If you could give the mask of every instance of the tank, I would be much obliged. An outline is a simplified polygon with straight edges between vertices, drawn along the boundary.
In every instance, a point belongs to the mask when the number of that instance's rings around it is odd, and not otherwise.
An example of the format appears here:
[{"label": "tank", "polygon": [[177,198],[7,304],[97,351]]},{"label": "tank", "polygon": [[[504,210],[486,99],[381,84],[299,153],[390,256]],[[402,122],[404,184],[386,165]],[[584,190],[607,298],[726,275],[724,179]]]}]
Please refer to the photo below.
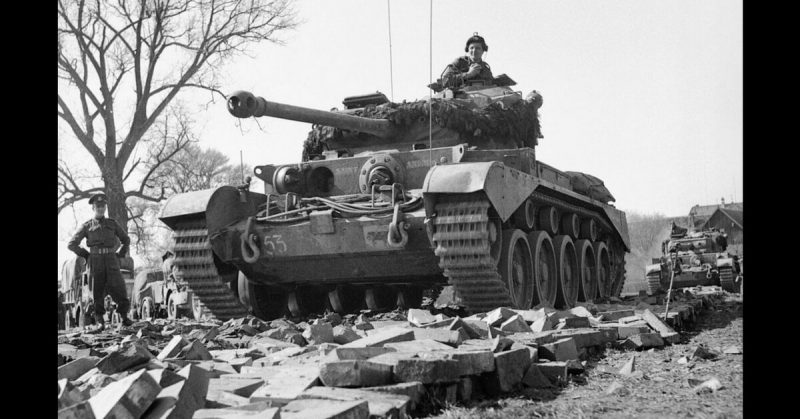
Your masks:
[{"label": "tank", "polygon": [[[248,184],[191,192],[171,197],[164,205],[160,219],[175,232],[176,265],[203,306],[221,320],[251,313],[264,319],[330,310],[350,314],[365,308],[374,310],[419,307],[424,291],[451,284],[467,312],[484,312],[500,306],[526,309],[538,306],[562,308],[619,295],[624,281],[624,253],[630,250],[625,214],[612,205],[613,198],[600,179],[582,172],[563,172],[536,159],[535,148],[541,135],[538,111],[543,98],[535,91],[525,97],[510,88],[515,82],[503,74],[492,83],[438,90],[431,98],[394,104],[379,92],[345,98],[342,110],[323,111],[273,102],[244,91],[233,92],[227,102],[228,111],[237,118],[270,117],[313,123],[298,163],[257,165],[253,174],[265,183],[264,193],[251,191]],[[265,143],[266,149],[280,145]]]},{"label": "tank", "polygon": [[662,242],[662,257],[651,260],[654,263],[646,266],[646,277],[649,295],[665,292],[669,289],[671,280],[673,289],[700,286],[717,285],[730,292],[737,292],[737,278],[741,275],[738,257],[730,255],[726,250],[727,246],[727,240],[724,234],[716,230],[691,231],[673,226],[672,233],[669,239]]}]

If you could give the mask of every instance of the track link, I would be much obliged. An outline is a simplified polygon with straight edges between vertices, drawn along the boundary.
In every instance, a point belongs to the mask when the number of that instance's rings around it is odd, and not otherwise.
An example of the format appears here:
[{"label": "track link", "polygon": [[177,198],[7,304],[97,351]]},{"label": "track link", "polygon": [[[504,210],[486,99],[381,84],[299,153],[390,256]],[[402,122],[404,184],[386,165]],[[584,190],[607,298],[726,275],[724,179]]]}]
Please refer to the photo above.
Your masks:
[{"label": "track link", "polygon": [[433,240],[436,246],[435,255],[440,257],[439,266],[444,270],[444,274],[460,297],[468,312],[483,312],[502,306],[511,307],[510,296],[498,270],[497,261],[491,256],[490,223],[488,212],[490,205],[488,199],[472,196],[457,196],[436,204],[435,211]]},{"label": "track link", "polygon": [[723,290],[733,293],[737,292],[735,281],[735,276],[732,267],[720,267],[719,272],[720,284]]},{"label": "track link", "polygon": [[647,291],[649,295],[653,295],[661,290],[660,279],[660,273],[653,274],[649,274],[646,276],[647,282]]},{"label": "track link", "polygon": [[213,253],[208,238],[207,228],[199,228],[196,224],[192,226],[179,226],[174,230],[175,246],[175,263],[183,275],[183,279],[199,301],[199,308],[205,316],[224,320],[246,316],[248,312],[219,274],[214,263]]}]

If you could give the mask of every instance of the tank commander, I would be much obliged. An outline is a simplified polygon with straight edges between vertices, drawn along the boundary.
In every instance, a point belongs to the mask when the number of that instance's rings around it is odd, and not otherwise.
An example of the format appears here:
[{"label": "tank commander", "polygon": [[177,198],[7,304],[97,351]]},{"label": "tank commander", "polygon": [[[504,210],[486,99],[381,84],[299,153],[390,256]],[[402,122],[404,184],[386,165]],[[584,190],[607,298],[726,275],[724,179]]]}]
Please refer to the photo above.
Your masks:
[{"label": "tank commander", "polygon": [[[107,198],[105,194],[101,193],[93,196],[88,200],[95,213],[93,218],[81,225],[68,244],[68,249],[87,260],[87,267],[93,286],[94,317],[97,324],[97,332],[105,328],[103,313],[105,313],[104,296],[108,293],[116,303],[120,314],[122,325],[129,326],[133,323],[128,318],[129,301],[124,281],[121,274],[118,257],[123,258],[128,254],[130,239],[126,231],[116,220],[105,217],[107,205]],[[90,250],[81,247],[81,243],[84,237]],[[120,250],[115,252],[121,242]]]},{"label": "tank commander", "polygon": [[457,88],[474,81],[484,81],[490,83],[494,80],[489,64],[482,59],[483,54],[488,51],[488,46],[483,38],[476,33],[466,41],[465,51],[467,55],[456,58],[452,63],[447,66],[442,75],[441,79],[444,86],[452,88]]}]

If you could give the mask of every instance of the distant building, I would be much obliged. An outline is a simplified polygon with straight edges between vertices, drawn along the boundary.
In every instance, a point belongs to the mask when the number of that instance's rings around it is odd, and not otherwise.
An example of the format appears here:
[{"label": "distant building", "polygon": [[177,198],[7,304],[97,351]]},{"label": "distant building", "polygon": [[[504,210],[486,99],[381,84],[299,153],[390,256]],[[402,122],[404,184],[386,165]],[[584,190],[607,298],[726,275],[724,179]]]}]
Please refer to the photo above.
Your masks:
[{"label": "distant building", "polygon": [[719,208],[715,211],[702,226],[703,229],[715,228],[722,231],[723,230],[727,234],[728,246],[728,252],[732,254],[743,256],[743,211],[726,208]]},{"label": "distant building", "polygon": [[702,227],[709,219],[716,210],[720,208],[728,210],[743,211],[743,202],[738,202],[726,203],[723,197],[719,204],[705,205],[696,205],[691,208],[688,215],[689,227],[699,231]]}]

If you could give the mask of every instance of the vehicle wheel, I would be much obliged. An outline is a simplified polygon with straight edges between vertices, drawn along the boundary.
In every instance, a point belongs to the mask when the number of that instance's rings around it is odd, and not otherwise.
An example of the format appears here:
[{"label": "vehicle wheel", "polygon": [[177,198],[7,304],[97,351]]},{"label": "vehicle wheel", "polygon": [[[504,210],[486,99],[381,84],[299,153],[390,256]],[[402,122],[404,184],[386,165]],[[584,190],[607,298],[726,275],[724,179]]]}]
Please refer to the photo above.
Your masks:
[{"label": "vehicle wheel", "polygon": [[647,291],[648,295],[654,295],[658,293],[662,290],[660,282],[661,276],[659,271],[655,273],[651,273],[646,276],[647,282]]},{"label": "vehicle wheel", "polygon": [[365,300],[367,308],[371,310],[391,310],[395,308],[397,304],[397,294],[395,290],[387,286],[375,286],[369,287],[365,290]]},{"label": "vehicle wheel", "polygon": [[287,299],[287,305],[292,316],[298,317],[310,314],[324,312],[326,305],[326,293],[317,287],[309,286],[302,286],[289,293]]},{"label": "vehicle wheel", "polygon": [[593,244],[595,255],[597,259],[596,268],[597,266],[597,274],[598,292],[597,296],[600,298],[607,298],[609,282],[611,279],[611,273],[610,256],[606,244],[602,242],[594,242]]},{"label": "vehicle wheel", "polygon": [[552,308],[555,304],[557,295],[558,281],[555,258],[555,254],[552,241],[548,233],[540,230],[532,232],[528,236],[528,241],[531,248],[533,271],[534,293],[533,305],[537,305],[541,304]]},{"label": "vehicle wheel", "polygon": [[580,284],[580,272],[574,243],[568,235],[559,235],[554,238],[553,243],[556,256],[556,265],[559,281],[558,294],[555,307],[559,309],[566,309],[574,307],[577,302],[578,293]]},{"label": "vehicle wheel", "polygon": [[597,240],[598,232],[597,225],[594,219],[590,218],[586,218],[581,222],[580,233],[580,238],[589,240],[593,242]]},{"label": "vehicle wheel", "polygon": [[538,218],[539,228],[544,231],[553,236],[558,235],[559,227],[558,216],[557,212],[555,208],[551,206],[545,206],[540,209],[538,213]]},{"label": "vehicle wheel", "polygon": [[578,300],[591,303],[597,294],[597,290],[598,284],[597,279],[596,258],[594,253],[594,249],[590,241],[585,239],[575,241],[575,246],[580,274],[579,291]]},{"label": "vehicle wheel", "polygon": [[178,310],[175,301],[174,297],[174,293],[170,293],[168,297],[167,308],[167,315],[168,319],[173,320],[177,319],[177,314]]},{"label": "vehicle wheel", "polygon": [[332,310],[340,314],[344,314],[355,313],[363,307],[365,300],[364,290],[357,287],[342,285],[338,285],[336,288],[328,292],[327,297]]},{"label": "vehicle wheel", "polygon": [[397,295],[397,302],[398,308],[404,309],[417,308],[421,307],[423,296],[423,288],[412,286],[404,286],[399,289]]},{"label": "vehicle wheel", "polygon": [[576,214],[572,213],[567,213],[562,215],[560,225],[561,229],[560,230],[562,234],[567,235],[573,240],[577,239],[580,234],[580,227],[579,218]]},{"label": "vehicle wheel", "polygon": [[273,288],[250,281],[241,271],[238,276],[238,281],[237,292],[240,302],[257,317],[263,320],[272,320],[283,316],[286,312],[287,301],[285,293],[277,288]]},{"label": "vehicle wheel", "polygon": [[524,231],[529,232],[535,228],[535,220],[536,210],[532,200],[527,198],[526,200],[513,214],[514,225]]},{"label": "vehicle wheel", "polygon": [[530,246],[526,234],[520,229],[503,231],[503,242],[499,265],[500,275],[507,289],[513,306],[519,309],[528,309],[532,306],[534,290],[533,277],[533,267]]},{"label": "vehicle wheel", "polygon": [[204,317],[208,311],[204,304],[200,300],[200,299],[192,293],[192,301],[191,305],[192,309],[192,316],[195,321],[202,321]]},{"label": "vehicle wheel", "polygon": [[141,302],[140,313],[140,318],[143,320],[152,320],[155,314],[155,305],[152,297],[144,297]]},{"label": "vehicle wheel", "polygon": [[719,272],[720,284],[723,289],[728,292],[734,293],[738,290],[736,288],[734,272],[732,267],[720,267]]}]

